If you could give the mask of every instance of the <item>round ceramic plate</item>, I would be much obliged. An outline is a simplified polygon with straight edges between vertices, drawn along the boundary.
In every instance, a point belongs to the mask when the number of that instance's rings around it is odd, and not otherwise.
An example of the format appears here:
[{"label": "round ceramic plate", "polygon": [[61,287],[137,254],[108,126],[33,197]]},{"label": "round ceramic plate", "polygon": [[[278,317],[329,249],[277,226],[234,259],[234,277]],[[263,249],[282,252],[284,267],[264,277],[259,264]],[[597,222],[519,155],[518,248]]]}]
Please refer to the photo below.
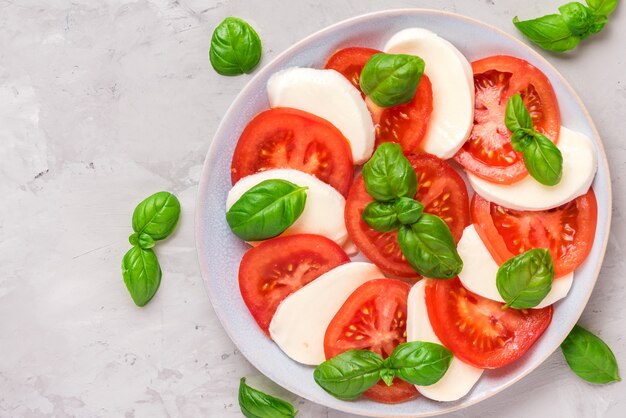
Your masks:
[{"label": "round ceramic plate", "polygon": [[[380,417],[403,416],[429,416],[458,410],[488,398],[508,387],[536,368],[559,346],[581,315],[597,279],[607,243],[611,214],[611,192],[607,160],[600,138],[586,109],[568,82],[544,59],[529,47],[496,28],[463,16],[431,10],[408,9],[378,12],[353,18],[328,27],[298,42],[259,71],[240,93],[222,120],[207,155],[199,186],[196,219],[196,239],[200,266],[205,285],[216,313],[229,336],[244,355],[258,370],[284,388],[311,401],[339,410],[357,414]],[[431,30],[451,42],[471,61],[497,54],[511,55],[527,60],[545,73],[553,84],[559,102],[563,126],[583,132],[594,140],[599,158],[599,167],[593,186],[598,202],[598,221],[594,245],[586,262],[576,271],[574,284],[567,298],[556,304],[552,323],[540,340],[519,360],[504,368],[486,372],[470,393],[457,402],[439,403],[421,397],[403,404],[387,405],[364,399],[349,402],[337,400],[323,391],[313,380],[313,368],[293,362],[261,331],[246,308],[239,292],[237,276],[240,259],[248,247],[230,231],[225,219],[225,200],[230,187],[230,162],[237,141],[246,124],[259,112],[269,107],[265,88],[268,78],[278,70],[294,66],[322,68],[325,61],[335,50],[348,46],[363,46],[381,49],[386,41],[396,32],[409,27],[421,27]]]}]

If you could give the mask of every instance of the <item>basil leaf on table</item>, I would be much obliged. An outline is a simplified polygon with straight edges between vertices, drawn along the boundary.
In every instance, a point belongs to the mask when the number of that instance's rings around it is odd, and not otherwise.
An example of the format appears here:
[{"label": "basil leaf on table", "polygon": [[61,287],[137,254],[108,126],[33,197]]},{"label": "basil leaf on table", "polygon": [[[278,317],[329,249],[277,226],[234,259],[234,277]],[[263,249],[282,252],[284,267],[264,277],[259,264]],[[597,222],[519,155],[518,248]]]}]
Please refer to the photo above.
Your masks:
[{"label": "basil leaf on table", "polygon": [[529,20],[521,21],[516,17],[512,20],[516,27],[528,38],[543,49],[556,52],[563,52],[575,48],[582,39],[578,36],[573,34],[561,15],[557,14],[552,14]]},{"label": "basil leaf on table", "polygon": [[525,165],[530,175],[542,184],[549,186],[554,186],[560,182],[562,175],[563,158],[561,152],[553,142],[543,135],[539,133],[534,133],[523,151],[523,157]]},{"label": "basil leaf on table", "polygon": [[179,201],[173,194],[163,191],[154,194],[143,200],[135,209],[133,213],[132,222],[133,230],[140,235],[143,233],[148,235],[154,240],[161,240],[169,236],[174,230],[179,219],[181,210]]},{"label": "basil leaf on table", "polygon": [[155,246],[155,242],[153,238],[148,234],[135,232],[129,238],[129,242],[133,245],[145,249],[153,248]]},{"label": "basil leaf on table", "polygon": [[526,309],[535,307],[544,299],[551,289],[554,278],[554,266],[552,257],[547,249],[537,248],[525,252],[506,261],[499,268],[496,277],[496,285],[499,293],[507,304],[503,308],[510,307],[516,309]]},{"label": "basil leaf on table", "polygon": [[389,232],[396,229],[400,224],[394,203],[380,202],[375,201],[368,204],[365,208],[362,214],[362,219],[373,229],[380,232]]},{"label": "basil leaf on table", "polygon": [[369,161],[364,164],[362,173],[366,189],[370,196],[379,201],[388,202],[400,197],[413,197],[417,190],[417,177],[415,172],[408,159],[404,156],[401,146],[395,143],[383,143],[378,147]]},{"label": "basil leaf on table", "polygon": [[306,187],[301,187],[287,181],[278,179],[269,179],[256,185],[244,193],[231,207],[226,214],[227,221],[234,234],[247,241],[264,240],[279,235],[295,222],[302,213],[306,202]]},{"label": "basil leaf on table", "polygon": [[435,279],[447,279],[455,277],[462,269],[463,263],[457,251],[455,242],[447,224],[440,218],[425,212],[416,223],[409,225],[402,225],[398,230],[398,242],[401,250],[410,265],[422,276]]},{"label": "basil leaf on table", "polygon": [[162,275],[161,269],[155,253],[150,249],[145,249],[137,247],[133,247],[124,256],[122,262],[122,272],[125,284],[134,302],[138,306],[143,307],[152,299],[159,287]]},{"label": "basil leaf on table", "polygon": [[590,29],[595,21],[595,17],[593,13],[590,9],[578,2],[571,2],[559,7],[559,11],[570,31],[575,35],[579,35],[583,39],[587,37],[591,34]]},{"label": "basil leaf on table", "polygon": [[428,342],[415,341],[401,344],[396,347],[392,353],[385,361],[385,366],[392,370],[396,376],[405,381],[415,385],[424,386],[432,385],[437,382],[444,376],[448,369],[453,358],[452,352],[442,345]]},{"label": "basil leaf on table", "polygon": [[298,412],[290,403],[283,400],[264,393],[249,386],[245,383],[245,378],[241,378],[239,388],[238,399],[241,411],[243,415],[249,418],[292,418],[296,416]]},{"label": "basil leaf on table", "polygon": [[561,348],[566,361],[574,373],[583,379],[591,383],[601,384],[605,384],[621,380],[618,373],[618,367],[616,359],[610,348],[598,337],[581,327],[576,325],[561,345]]},{"label": "basil leaf on table", "polygon": [[209,54],[211,64],[217,73],[222,75],[231,76],[239,75],[250,72],[257,66],[261,58],[262,52],[262,47],[260,39],[257,33],[248,23],[241,19],[234,17],[226,17],[216,28],[213,32]]},{"label": "basil leaf on table", "polygon": [[383,360],[378,354],[365,350],[349,350],[320,364],[314,371],[314,379],[318,385],[322,387],[325,391],[337,398],[346,400],[355,399],[378,382],[380,378],[380,371],[383,364]]},{"label": "basil leaf on table", "polygon": [[508,130],[512,132],[515,132],[522,129],[532,129],[533,126],[531,116],[524,104],[520,94],[516,93],[510,97],[506,105],[505,118],[505,124]]},{"label": "basil leaf on table", "polygon": [[396,200],[395,205],[395,210],[397,214],[397,218],[400,223],[406,225],[411,224],[417,222],[422,215],[424,206],[420,202],[410,198],[406,197],[401,197]]},{"label": "basil leaf on table", "polygon": [[378,53],[373,55],[365,65],[360,76],[360,88],[376,105],[383,107],[389,107],[410,102],[413,98],[422,75],[424,71],[425,63],[420,57],[411,55]]},{"label": "basil leaf on table", "polygon": [[587,4],[591,10],[595,15],[600,16],[608,17],[615,9],[619,0],[586,0]]}]

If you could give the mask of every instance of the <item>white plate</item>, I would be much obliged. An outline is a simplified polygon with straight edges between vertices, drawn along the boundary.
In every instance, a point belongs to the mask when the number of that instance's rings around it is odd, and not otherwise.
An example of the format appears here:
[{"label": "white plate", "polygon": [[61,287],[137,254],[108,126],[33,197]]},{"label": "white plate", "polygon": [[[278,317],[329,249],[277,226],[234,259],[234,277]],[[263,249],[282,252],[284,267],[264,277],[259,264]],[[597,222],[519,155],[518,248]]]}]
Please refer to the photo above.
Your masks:
[{"label": "white plate", "polygon": [[[464,408],[488,398],[518,381],[542,363],[560,344],[580,317],[597,279],[607,244],[611,215],[611,190],[607,159],[599,135],[586,109],[570,85],[553,66],[532,49],[500,30],[460,15],[424,9],[406,9],[378,12],[357,17],[332,25],[298,42],[259,71],[236,98],[220,124],[206,158],[199,186],[196,219],[196,239],[200,266],[205,285],[216,313],[230,337],[245,357],[260,371],[282,387],[309,400],[341,411],[377,417],[431,416]],[[239,135],[252,117],[269,106],[264,86],[269,77],[278,70],[293,66],[322,67],[328,56],[339,48],[349,46],[365,46],[381,49],[387,39],[397,31],[408,27],[422,27],[433,31],[450,41],[471,61],[496,54],[512,55],[526,60],[541,69],[550,79],[559,101],[563,126],[582,132],[593,139],[599,156],[598,172],[593,185],[598,202],[598,222],[594,244],[588,259],[578,270],[569,296],[557,304],[551,325],[539,341],[521,359],[506,367],[486,372],[468,396],[456,402],[440,403],[421,397],[403,404],[387,405],[363,399],[350,402],[340,401],[325,393],[312,379],[313,369],[290,360],[259,328],[248,312],[239,292],[237,274],[240,260],[248,246],[231,233],[225,220],[225,200],[230,186],[230,162]]]}]

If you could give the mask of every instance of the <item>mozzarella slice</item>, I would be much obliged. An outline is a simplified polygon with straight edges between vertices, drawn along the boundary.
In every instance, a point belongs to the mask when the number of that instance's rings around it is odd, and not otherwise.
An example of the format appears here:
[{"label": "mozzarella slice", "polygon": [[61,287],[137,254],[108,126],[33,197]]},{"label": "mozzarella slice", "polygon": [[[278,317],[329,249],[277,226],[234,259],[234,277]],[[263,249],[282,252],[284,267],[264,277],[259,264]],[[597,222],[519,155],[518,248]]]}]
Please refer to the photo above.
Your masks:
[{"label": "mozzarella slice", "polygon": [[[300,216],[282,235],[290,235],[304,233],[323,235],[341,245],[346,241],[348,236],[344,220],[345,198],[331,186],[308,174],[294,169],[272,169],[247,176],[239,180],[228,193],[226,205],[226,211],[249,189],[265,180],[274,179],[280,179],[288,181],[300,186],[308,186],[305,208]],[[255,247],[260,242],[250,242]]]},{"label": "mozzarella slice", "polygon": [[[454,357],[445,375],[435,384],[428,386],[416,386],[421,395],[437,401],[452,401],[457,400],[464,396],[471,390],[482,374],[483,370],[472,366]],[[432,327],[429,319],[425,299],[425,289],[428,279],[424,279],[415,284],[409,293],[407,311],[407,341],[420,341],[441,344]]]},{"label": "mozzarella slice", "polygon": [[444,159],[452,158],[466,141],[470,134],[473,126],[474,100],[474,86],[472,69],[470,64],[460,51],[449,42],[430,31],[420,28],[412,28],[403,30],[395,34],[385,45],[384,51],[388,53],[417,55],[425,61],[425,73],[429,78],[432,84],[433,94],[433,109],[430,119],[428,130],[421,146],[423,150]]},{"label": "mozzarella slice", "polygon": [[349,296],[360,286],[370,280],[384,277],[383,273],[373,264],[361,262],[351,262],[334,268],[285,298],[278,307],[270,324],[269,329],[270,335],[275,342],[289,357],[298,362],[309,365],[317,365],[326,360],[324,352],[324,337],[328,326],[335,315]]},{"label": "mozzarella slice", "polygon": [[365,162],[371,157],[374,147],[375,140],[374,127],[369,111],[359,91],[344,77],[339,73],[333,70],[326,70],[294,67],[286,69],[274,74],[267,83],[267,91],[271,107],[287,107],[299,109],[316,115],[327,120],[340,130],[351,144],[354,164],[361,164]]},{"label": "mozzarella slice", "polygon": [[562,205],[586,193],[592,184],[597,168],[597,156],[594,144],[588,137],[581,133],[561,127],[558,144],[563,157],[563,168],[561,181],[556,186],[544,186],[530,176],[510,185],[492,183],[467,172],[468,178],[473,189],[483,198],[511,209],[537,211],[551,209]]},{"label": "mozzarella slice", "polygon": [[[490,299],[500,302],[505,302],[497,290],[496,281],[496,277],[499,266],[493,258],[472,224],[464,229],[462,237],[457,246],[457,250],[463,261],[463,269],[458,275],[464,287],[472,292],[484,297]],[[535,309],[543,308],[567,296],[573,282],[573,273],[568,274],[555,279],[549,293]]]}]

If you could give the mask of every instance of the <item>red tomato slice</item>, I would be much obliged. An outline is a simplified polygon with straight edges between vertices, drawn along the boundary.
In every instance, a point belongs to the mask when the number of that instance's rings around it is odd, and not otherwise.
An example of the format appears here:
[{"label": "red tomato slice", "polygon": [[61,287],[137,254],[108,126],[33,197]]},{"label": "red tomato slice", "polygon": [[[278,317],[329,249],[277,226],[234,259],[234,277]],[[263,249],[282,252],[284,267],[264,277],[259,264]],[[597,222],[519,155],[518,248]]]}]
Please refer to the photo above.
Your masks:
[{"label": "red tomato slice", "polygon": [[548,248],[554,260],[555,277],[560,277],[573,271],[585,261],[593,245],[597,220],[597,204],[594,191],[590,188],[587,193],[557,208],[541,211],[521,211],[509,209],[486,200],[475,194],[471,205],[473,221],[479,235],[498,264],[502,264],[510,258],[533,248]]},{"label": "red tomato slice", "polygon": [[434,332],[444,345],[452,351],[454,355],[463,361],[479,368],[498,368],[511,363],[521,357],[545,331],[552,319],[552,306],[541,309],[518,310],[510,308],[502,309],[503,304],[472,293],[463,287],[459,278],[448,280],[434,280],[426,289],[426,302],[428,313]]},{"label": "red tomato slice", "polygon": [[513,149],[510,140],[510,133],[505,125],[505,110],[508,99],[515,93],[520,93],[527,108],[530,112],[534,127],[556,143],[560,129],[560,114],[556,96],[549,80],[541,71],[526,61],[511,56],[492,56],[472,63],[474,75],[475,101],[474,126],[470,137],[454,158],[468,171],[491,182],[509,184],[518,181],[528,174],[521,155]]},{"label": "red tomato slice", "polygon": [[[327,359],[352,349],[370,350],[380,355],[384,358],[388,357],[397,345],[406,342],[406,332],[407,300],[411,285],[396,279],[384,279],[372,280],[362,285],[351,294],[329,324],[325,335],[324,344],[325,354]],[[418,393],[414,386],[399,379],[394,379],[393,385],[388,386],[382,381],[364,394],[374,400],[385,403],[399,403],[415,397]]]},{"label": "red tomato slice", "polygon": [[[464,228],[470,223],[469,210],[469,201],[465,184],[460,176],[444,161],[434,156],[427,154],[418,154],[407,157],[416,171],[418,179],[418,190],[415,198],[424,204],[424,211],[440,217],[448,224],[456,242],[461,238]],[[367,225],[362,219],[362,213],[365,207],[373,200],[366,191],[363,179],[360,175],[355,181],[351,189],[346,202],[345,215],[346,226],[350,237],[360,251],[383,271],[390,275],[405,277],[419,277],[417,273],[405,259],[398,245],[396,231],[384,233],[376,231]]]},{"label": "red tomato slice", "polygon": [[269,324],[280,302],[287,296],[328,271],[337,266],[350,261],[346,253],[336,243],[325,237],[317,235],[302,234],[274,238],[264,242],[246,252],[242,259],[239,270],[239,286],[242,297],[250,312],[262,330],[269,336]]},{"label": "red tomato slice", "polygon": [[[393,142],[400,143],[405,153],[416,152],[420,143],[425,136],[433,107],[432,103],[433,99],[432,86],[428,77],[423,75],[417,88],[414,98],[410,103],[382,109],[369,100],[366,100],[376,126],[376,147],[384,142]],[[339,50],[332,55],[326,63],[325,68],[338,71],[360,90],[360,75],[363,68],[372,55],[382,52],[374,49],[357,47],[350,47]]]},{"label": "red tomato slice", "polygon": [[289,108],[273,108],[259,114],[249,122],[240,137],[235,149],[231,165],[231,178],[233,184],[241,178],[254,173],[274,168],[293,168],[313,175],[332,186],[346,196],[353,178],[354,171],[351,148],[347,140],[336,127],[326,120],[306,112]]}]

